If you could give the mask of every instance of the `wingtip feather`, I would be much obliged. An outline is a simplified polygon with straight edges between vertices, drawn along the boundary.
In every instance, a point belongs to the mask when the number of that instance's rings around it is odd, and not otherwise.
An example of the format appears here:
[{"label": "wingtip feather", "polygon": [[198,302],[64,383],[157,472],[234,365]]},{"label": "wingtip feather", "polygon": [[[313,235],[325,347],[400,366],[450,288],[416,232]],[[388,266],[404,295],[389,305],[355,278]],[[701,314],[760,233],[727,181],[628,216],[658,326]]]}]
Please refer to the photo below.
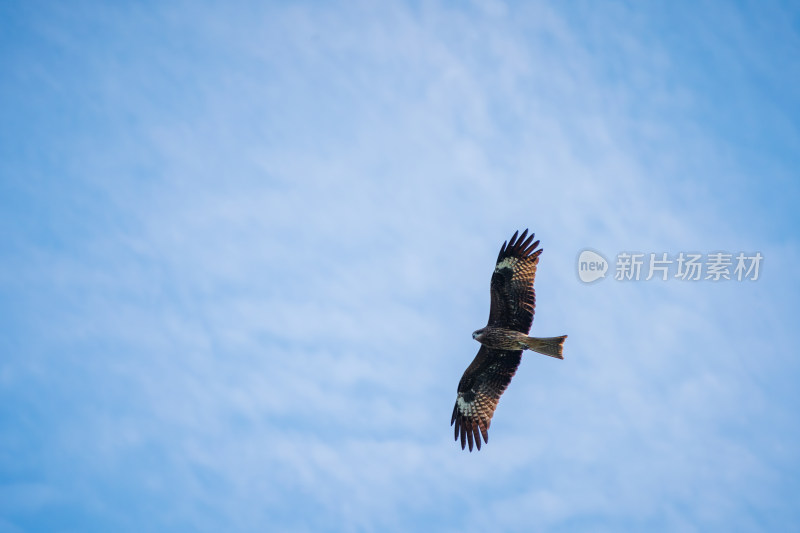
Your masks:
[{"label": "wingtip feather", "polygon": [[532,242],[534,238],[534,234],[531,234],[526,240],[519,245],[519,249],[522,251],[521,255],[527,255],[527,251],[531,242]]},{"label": "wingtip feather", "polygon": [[522,251],[521,255],[525,257],[529,256],[533,257],[537,257],[541,250],[536,250],[540,243],[540,241],[538,240],[528,246]]},{"label": "wingtip feather", "polygon": [[502,245],[500,252],[499,250],[497,261],[500,261],[506,251],[508,242],[506,241],[504,241],[503,246]]},{"label": "wingtip feather", "polygon": [[522,242],[526,239],[528,233],[528,229],[526,228],[519,237],[519,238],[517,241],[517,245]]},{"label": "wingtip feather", "polygon": [[535,249],[540,245],[540,240],[535,240],[535,233],[529,233],[527,227],[520,235],[519,230],[515,231],[510,240],[504,242],[498,254],[497,261],[501,261],[504,257],[513,256],[523,258],[533,257],[535,259],[536,255],[542,251]]},{"label": "wingtip feather", "polygon": [[479,427],[479,423],[475,422],[472,427],[475,443],[476,441],[477,450],[481,450],[481,437]]},{"label": "wingtip feather", "polygon": [[491,423],[491,419],[484,416],[474,417],[468,417],[461,413],[456,405],[454,408],[454,413],[451,419],[451,424],[453,428],[454,439],[457,443],[460,439],[462,451],[468,449],[471,453],[474,449],[481,450],[483,443],[488,443],[488,429]]},{"label": "wingtip feather", "polygon": [[509,240],[508,247],[509,249],[514,247],[514,246],[517,241],[518,233],[519,233],[518,230],[511,236],[513,237]]}]

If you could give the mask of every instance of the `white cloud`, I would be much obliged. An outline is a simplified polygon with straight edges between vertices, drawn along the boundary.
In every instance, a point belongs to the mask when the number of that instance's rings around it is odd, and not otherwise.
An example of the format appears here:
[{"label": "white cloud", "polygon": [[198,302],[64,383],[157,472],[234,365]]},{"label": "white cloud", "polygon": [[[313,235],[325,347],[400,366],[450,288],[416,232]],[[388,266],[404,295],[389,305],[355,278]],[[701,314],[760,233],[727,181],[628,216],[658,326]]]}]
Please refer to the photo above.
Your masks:
[{"label": "white cloud", "polygon": [[[41,415],[47,444],[27,452],[41,485],[26,502],[47,509],[41,494],[69,493],[68,504],[113,525],[154,526],[166,529],[260,529],[266,522],[300,530],[447,528],[525,530],[535,527],[704,529],[734,523],[756,528],[775,509],[790,516],[789,502],[769,503],[786,487],[779,470],[797,466],[796,449],[774,451],[796,428],[783,426],[797,397],[771,384],[785,363],[797,376],[782,318],[790,307],[781,287],[768,277],[756,284],[578,283],[575,254],[587,245],[609,254],[633,248],[655,252],[763,244],[768,263],[795,287],[788,268],[798,256],[796,242],[776,245],[727,213],[740,199],[715,201],[712,184],[693,185],[680,174],[735,165],[714,154],[714,133],[695,123],[692,88],[664,81],[675,75],[673,52],[646,34],[649,22],[621,7],[584,28],[581,17],[543,4],[522,8],[495,2],[464,9],[441,5],[341,8],[308,7],[169,8],[85,16],[102,27],[132,29],[102,38],[103,52],[76,32],[83,21],[67,18],[58,42],[84,61],[86,81],[106,119],[79,127],[63,172],[76,183],[70,201],[88,192],[104,203],[79,223],[57,211],[69,224],[91,224],[84,243],[68,237],[66,249],[28,242],[0,280],[23,279],[26,333],[15,356],[0,368],[4,390],[28,413]],[[536,334],[570,334],[564,363],[527,356],[495,417],[489,444],[479,454],[462,454],[447,425],[459,377],[478,347],[468,336],[488,315],[488,276],[498,247],[516,228],[535,230],[545,249],[538,275]],[[632,23],[620,39],[605,35],[608,18]],[[776,353],[764,370],[750,352]],[[682,158],[699,154],[712,160],[705,166]],[[27,503],[4,507],[24,517]]]}]

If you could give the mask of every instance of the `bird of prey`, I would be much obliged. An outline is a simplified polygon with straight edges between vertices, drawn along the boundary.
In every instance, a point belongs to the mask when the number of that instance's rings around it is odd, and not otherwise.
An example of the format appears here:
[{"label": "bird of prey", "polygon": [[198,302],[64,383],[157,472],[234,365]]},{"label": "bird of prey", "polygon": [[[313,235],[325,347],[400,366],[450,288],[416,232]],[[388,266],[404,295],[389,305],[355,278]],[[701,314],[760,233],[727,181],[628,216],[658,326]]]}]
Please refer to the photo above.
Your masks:
[{"label": "bird of prey", "polygon": [[520,363],[522,351],[527,349],[562,360],[562,346],[567,336],[544,338],[528,337],[533,319],[535,304],[534,280],[541,250],[537,248],[539,241],[532,242],[535,234],[528,235],[527,228],[520,236],[516,231],[510,240],[504,243],[499,253],[491,281],[491,302],[488,323],[485,327],[475,331],[472,335],[481,345],[477,355],[464,373],[458,385],[456,401],[451,420],[456,441],[460,438],[462,450],[468,444],[471,453],[474,443],[480,451],[482,435],[484,442],[488,442],[488,429],[500,397],[508,386]]}]

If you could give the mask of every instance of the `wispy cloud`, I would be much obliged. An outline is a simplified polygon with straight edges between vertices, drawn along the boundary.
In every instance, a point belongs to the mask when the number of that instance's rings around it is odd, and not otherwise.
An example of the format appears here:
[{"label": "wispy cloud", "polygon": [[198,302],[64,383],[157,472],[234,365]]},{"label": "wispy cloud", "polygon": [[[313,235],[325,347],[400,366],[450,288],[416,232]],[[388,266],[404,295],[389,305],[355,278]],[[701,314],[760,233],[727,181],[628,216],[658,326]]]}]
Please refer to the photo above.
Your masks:
[{"label": "wispy cloud", "polygon": [[[782,87],[797,74],[768,59],[780,33],[784,61],[799,39],[779,11],[732,10],[721,25],[670,25],[686,16],[661,7],[637,12],[619,4],[592,14],[587,7],[479,2],[466,7],[442,4],[334,7],[239,4],[225,8],[191,5],[10,9],[18,33],[0,43],[11,74],[0,86],[8,97],[0,152],[8,162],[3,184],[0,283],[4,329],[0,367],[0,526],[7,529],[158,530],[411,530],[649,529],[776,528],[794,522],[798,461],[795,386],[798,367],[788,325],[795,315],[797,240],[793,234],[797,135],[772,101],[795,117],[796,97]],[[545,249],[537,279],[536,333],[570,335],[564,363],[527,356],[495,415],[490,442],[479,454],[462,454],[447,426],[459,377],[478,348],[468,335],[487,319],[490,264],[503,240],[523,226],[535,230]],[[755,283],[614,282],[583,286],[574,274],[577,252],[588,245],[603,251],[759,250],[765,255],[764,277]],[[755,106],[740,122],[776,141],[761,153],[747,148],[753,137],[728,131],[727,112]],[[715,103],[719,80],[736,80],[731,100]],[[763,169],[763,185],[753,197],[754,169]],[[697,20],[717,19],[717,10],[699,8]],[[706,51],[695,61],[692,45]]]}]

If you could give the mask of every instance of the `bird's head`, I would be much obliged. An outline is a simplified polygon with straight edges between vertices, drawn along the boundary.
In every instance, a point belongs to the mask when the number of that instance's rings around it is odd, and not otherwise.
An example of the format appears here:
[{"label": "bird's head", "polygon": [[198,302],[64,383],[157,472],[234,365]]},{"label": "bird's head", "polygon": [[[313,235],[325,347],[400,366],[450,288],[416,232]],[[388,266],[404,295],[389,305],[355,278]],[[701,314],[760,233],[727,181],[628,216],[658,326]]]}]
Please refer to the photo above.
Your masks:
[{"label": "bird's head", "polygon": [[481,328],[473,332],[472,335],[473,339],[478,341],[481,342],[483,338],[485,332],[485,328]]}]

